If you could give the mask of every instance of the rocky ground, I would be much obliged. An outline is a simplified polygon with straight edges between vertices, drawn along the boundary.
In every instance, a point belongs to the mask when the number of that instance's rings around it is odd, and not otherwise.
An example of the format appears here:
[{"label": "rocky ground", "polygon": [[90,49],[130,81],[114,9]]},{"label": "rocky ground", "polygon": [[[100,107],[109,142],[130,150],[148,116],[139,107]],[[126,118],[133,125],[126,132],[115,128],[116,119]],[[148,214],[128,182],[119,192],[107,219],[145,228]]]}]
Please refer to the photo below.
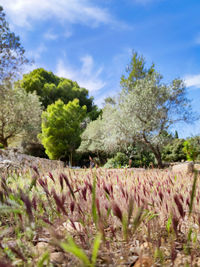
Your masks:
[{"label": "rocky ground", "polygon": [[4,174],[11,171],[16,170],[22,171],[32,167],[35,166],[42,171],[48,172],[58,168],[62,168],[64,165],[64,163],[60,161],[54,160],[50,160],[43,158],[35,157],[21,153],[18,149],[12,149],[0,149],[0,173],[4,173]]}]

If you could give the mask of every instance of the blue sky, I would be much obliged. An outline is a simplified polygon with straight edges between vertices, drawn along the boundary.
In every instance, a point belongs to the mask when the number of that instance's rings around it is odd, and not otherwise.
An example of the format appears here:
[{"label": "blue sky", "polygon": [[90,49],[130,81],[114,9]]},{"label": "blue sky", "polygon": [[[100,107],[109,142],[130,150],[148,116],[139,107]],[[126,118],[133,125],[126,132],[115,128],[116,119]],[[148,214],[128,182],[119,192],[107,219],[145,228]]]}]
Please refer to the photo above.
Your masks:
[{"label": "blue sky", "polygon": [[[194,0],[78,0],[0,0],[0,4],[4,7],[11,29],[19,35],[28,57],[34,59],[35,63],[31,68],[42,67],[52,71],[56,74],[77,81],[80,86],[87,88],[97,104],[101,106],[105,97],[115,95],[120,89],[120,78],[130,60],[132,48],[145,56],[148,64],[155,63],[156,68],[164,77],[166,83],[177,77],[185,80],[188,97],[192,100],[193,110],[199,114],[200,92],[200,0]],[[176,126],[181,137],[200,134],[200,121],[192,125],[180,125]]]}]

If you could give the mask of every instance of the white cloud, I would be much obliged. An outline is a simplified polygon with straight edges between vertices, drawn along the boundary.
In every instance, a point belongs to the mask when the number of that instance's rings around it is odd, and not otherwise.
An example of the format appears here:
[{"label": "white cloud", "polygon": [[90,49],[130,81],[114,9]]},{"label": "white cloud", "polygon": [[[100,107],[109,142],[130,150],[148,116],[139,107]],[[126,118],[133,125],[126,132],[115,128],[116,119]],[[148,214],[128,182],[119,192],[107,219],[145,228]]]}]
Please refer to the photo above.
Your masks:
[{"label": "white cloud", "polygon": [[11,18],[12,24],[23,27],[31,27],[33,20],[37,20],[39,21],[48,19],[53,18],[58,20],[63,23],[67,22],[72,23],[83,23],[88,25],[94,27],[102,23],[110,23],[115,22],[107,10],[99,7],[92,3],[92,0],[13,0],[1,0],[1,5],[5,8],[6,14]]},{"label": "white cloud", "polygon": [[184,77],[186,78],[184,78],[186,86],[189,87],[200,88],[200,74],[196,74],[198,75],[188,75]]},{"label": "white cloud", "polygon": [[73,33],[72,34],[72,30],[67,29],[64,33],[65,34],[63,34],[65,38],[70,38],[71,37]]},{"label": "white cloud", "polygon": [[64,60],[59,60],[57,65],[56,74],[59,76],[65,77],[78,82],[79,86],[83,87],[87,89],[91,92],[96,92],[103,88],[106,84],[107,83],[103,82],[100,76],[103,70],[102,66],[96,70],[95,70],[94,66],[94,62],[92,56],[88,55],[87,55],[83,57],[79,60],[83,63],[80,69],[75,68],[68,64],[64,64]]},{"label": "white cloud", "polygon": [[59,36],[51,31],[47,31],[44,35],[44,38],[48,40],[56,40]]},{"label": "white cloud", "polygon": [[34,50],[28,51],[27,54],[28,58],[31,58],[35,60],[41,59],[40,58],[43,52],[47,51],[47,48],[43,43],[41,44]]}]

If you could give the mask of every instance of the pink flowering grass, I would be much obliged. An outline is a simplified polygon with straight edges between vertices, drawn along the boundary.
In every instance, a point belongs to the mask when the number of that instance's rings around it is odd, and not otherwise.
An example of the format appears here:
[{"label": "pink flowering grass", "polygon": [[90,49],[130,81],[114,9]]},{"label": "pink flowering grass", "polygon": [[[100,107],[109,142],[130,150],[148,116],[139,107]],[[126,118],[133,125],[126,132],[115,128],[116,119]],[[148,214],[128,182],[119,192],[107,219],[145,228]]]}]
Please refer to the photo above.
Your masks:
[{"label": "pink flowering grass", "polygon": [[[191,174],[174,174],[167,170],[148,170],[143,172],[130,169],[122,170],[118,169],[108,170],[103,169],[75,170],[65,169],[44,174],[40,173],[35,166],[32,172],[28,171],[26,174],[18,176],[14,174],[5,178],[1,176],[0,201],[0,210],[1,222],[5,231],[11,227],[14,231],[11,236],[5,236],[0,242],[3,249],[0,253],[1,258],[5,259],[11,264],[13,260],[18,258],[26,264],[30,258],[37,265],[38,259],[33,253],[34,247],[38,242],[38,236],[48,232],[48,237],[57,250],[63,251],[59,244],[65,240],[67,235],[73,235],[76,241],[83,249],[87,248],[89,250],[93,243],[94,238],[99,232],[103,242],[100,247],[111,248],[117,242],[124,242],[131,245],[136,239],[140,245],[148,241],[152,245],[151,254],[154,255],[153,250],[157,251],[157,245],[163,238],[169,246],[172,264],[175,260],[176,254],[175,242],[181,242],[183,254],[184,252],[183,242],[192,250],[193,255],[197,255],[200,240],[196,241],[194,248],[189,233],[199,238],[200,216],[200,186],[197,181],[200,176]],[[19,240],[23,235],[23,242],[29,244],[29,249],[22,250],[22,245],[13,249],[7,245],[8,240]]]}]

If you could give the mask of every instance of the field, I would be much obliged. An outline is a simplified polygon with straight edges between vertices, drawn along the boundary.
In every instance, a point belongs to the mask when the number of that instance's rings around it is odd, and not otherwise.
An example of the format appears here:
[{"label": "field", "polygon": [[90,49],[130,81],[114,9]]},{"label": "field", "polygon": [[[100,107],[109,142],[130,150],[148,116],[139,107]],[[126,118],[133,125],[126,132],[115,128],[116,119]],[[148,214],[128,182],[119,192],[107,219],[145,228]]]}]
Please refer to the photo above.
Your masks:
[{"label": "field", "polygon": [[23,173],[14,173],[5,178],[1,177],[0,202],[0,214],[1,218],[0,231],[0,266],[127,266],[200,266],[200,210],[199,205],[200,197],[199,174],[174,174],[167,170],[148,170],[144,171],[129,169],[118,169],[108,170],[99,168],[82,170],[61,169],[45,175],[34,166],[33,169]]}]

